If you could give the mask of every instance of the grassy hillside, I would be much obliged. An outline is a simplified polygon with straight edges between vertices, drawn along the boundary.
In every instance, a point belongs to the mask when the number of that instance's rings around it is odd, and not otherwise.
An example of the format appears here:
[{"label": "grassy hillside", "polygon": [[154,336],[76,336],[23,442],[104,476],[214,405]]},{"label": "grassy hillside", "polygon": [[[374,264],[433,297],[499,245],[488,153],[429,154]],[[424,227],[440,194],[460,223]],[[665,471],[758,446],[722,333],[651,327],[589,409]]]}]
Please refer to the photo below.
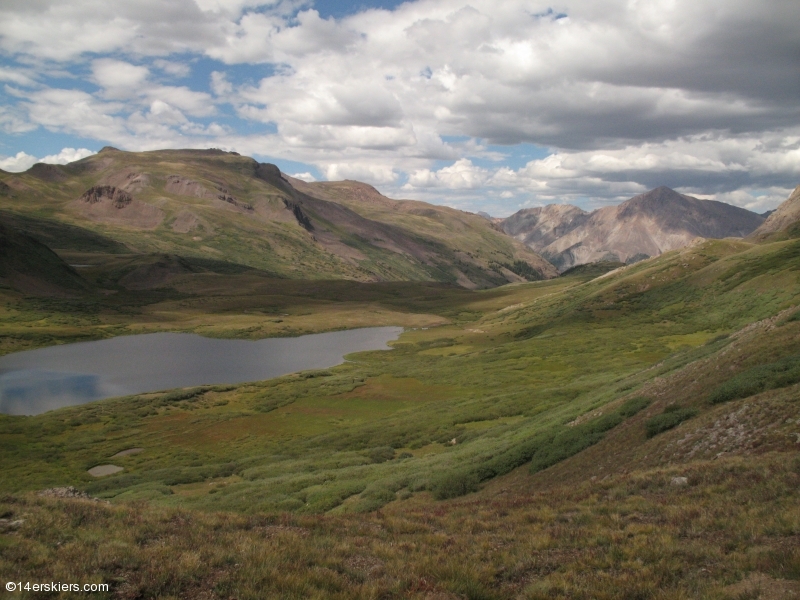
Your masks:
[{"label": "grassy hillside", "polygon": [[[274,165],[261,164],[252,159],[216,150],[182,150],[130,153],[108,148],[98,154],[64,166],[38,164],[23,174],[0,173],[0,208],[21,223],[45,236],[39,240],[58,251],[72,250],[143,254],[162,253],[236,263],[266,271],[277,277],[308,280],[343,279],[362,281],[439,281],[474,288],[492,287],[510,282],[554,277],[555,271],[549,263],[478,216],[417,202],[390,201],[373,190],[369,199],[358,193],[364,186],[343,193],[344,202],[335,202],[315,190],[326,188],[286,179]],[[398,209],[376,213],[371,204],[374,197]]]},{"label": "grassy hillside", "polygon": [[[196,388],[106,401],[29,417],[0,417],[2,510],[25,523],[1,538],[0,571],[14,580],[31,571],[47,578],[73,573],[114,582],[117,597],[195,597],[201,592],[222,597],[353,597],[702,598],[786,597],[800,578],[798,491],[797,400],[800,389],[800,321],[798,314],[800,239],[761,245],[719,239],[663,255],[592,279],[590,273],[478,292],[420,284],[280,283],[252,272],[182,274],[161,290],[119,292],[119,313],[104,305],[94,314],[96,333],[155,326],[141,315],[162,315],[164,327],[231,335],[261,335],[281,325],[267,307],[291,306],[292,317],[312,328],[324,326],[314,315],[347,310],[334,300],[348,298],[362,323],[416,323],[386,352],[360,353],[340,367],[243,385]],[[47,322],[56,331],[74,310],[57,298],[39,306],[31,331]],[[32,491],[70,484],[113,503],[39,498]],[[85,470],[108,461],[125,468],[122,473],[94,480]],[[280,291],[256,313],[252,303],[274,284]],[[249,281],[253,294],[230,295],[233,281]],[[144,448],[140,453],[110,458],[129,448]],[[124,312],[141,293],[139,311]],[[376,313],[366,313],[358,303],[371,303]]]}]

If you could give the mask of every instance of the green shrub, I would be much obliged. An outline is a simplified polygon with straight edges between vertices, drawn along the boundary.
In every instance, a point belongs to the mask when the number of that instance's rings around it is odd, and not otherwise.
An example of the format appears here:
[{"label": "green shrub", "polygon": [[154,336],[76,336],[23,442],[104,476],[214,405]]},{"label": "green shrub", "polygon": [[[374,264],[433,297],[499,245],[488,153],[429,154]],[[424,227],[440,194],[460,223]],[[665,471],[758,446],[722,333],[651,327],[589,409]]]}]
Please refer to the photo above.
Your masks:
[{"label": "green shrub", "polygon": [[550,444],[545,445],[536,452],[532,458],[530,466],[531,473],[536,473],[578,453],[599,441],[603,437],[604,433],[600,431],[595,432],[587,431],[578,427],[573,427],[562,432],[555,436]]},{"label": "green shrub", "polygon": [[386,504],[395,500],[397,496],[395,492],[387,488],[379,487],[381,488],[368,489],[363,492],[359,501],[356,507],[356,511],[361,512],[371,512],[379,509]]},{"label": "green shrub", "polygon": [[745,398],[769,390],[788,386],[800,381],[800,356],[793,354],[773,363],[756,366],[740,373],[721,385],[710,395],[709,400],[713,405],[740,398]]},{"label": "green shrub", "polygon": [[578,453],[601,440],[606,432],[622,422],[624,418],[621,414],[611,413],[573,427],[564,427],[555,433],[549,441],[540,445],[532,455],[530,469],[532,473],[536,473]]},{"label": "green shrub", "polygon": [[647,437],[651,438],[658,434],[676,427],[680,423],[693,417],[698,413],[697,409],[691,408],[683,408],[675,406],[671,406],[666,408],[662,414],[652,417],[646,421],[645,425],[647,433]]},{"label": "green shrub", "polygon": [[393,459],[395,454],[395,450],[388,446],[384,447],[378,447],[370,449],[367,453],[367,455],[373,463],[381,463]]},{"label": "green shrub", "polygon": [[472,471],[467,469],[453,472],[445,473],[435,478],[430,485],[430,490],[435,498],[441,500],[461,496],[472,492],[477,491],[479,482],[478,476]]},{"label": "green shrub", "polygon": [[617,413],[626,418],[633,416],[651,404],[651,399],[644,397],[635,397],[628,400],[620,406]]}]

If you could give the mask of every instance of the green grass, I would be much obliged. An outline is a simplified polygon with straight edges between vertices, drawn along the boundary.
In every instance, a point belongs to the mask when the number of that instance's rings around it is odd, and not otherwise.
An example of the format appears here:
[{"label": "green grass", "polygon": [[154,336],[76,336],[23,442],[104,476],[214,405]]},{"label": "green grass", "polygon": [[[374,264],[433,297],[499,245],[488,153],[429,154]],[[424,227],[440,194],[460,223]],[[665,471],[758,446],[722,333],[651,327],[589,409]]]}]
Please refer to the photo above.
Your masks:
[{"label": "green grass", "polygon": [[[727,598],[749,573],[767,575],[788,590],[800,573],[793,541],[798,534],[797,388],[790,376],[800,351],[800,323],[786,318],[798,306],[800,283],[790,241],[759,246],[715,240],[630,267],[602,279],[574,276],[477,292],[430,284],[275,281],[250,272],[189,274],[170,290],[120,292],[75,311],[67,299],[38,303],[8,296],[5,330],[44,329],[96,332],[172,329],[256,337],[285,324],[321,331],[354,312],[376,324],[412,324],[388,352],[358,353],[338,367],[234,386],[193,388],[109,400],[28,418],[0,417],[0,481],[8,512],[30,519],[18,538],[0,536],[0,569],[58,577],[92,553],[96,571],[133,597],[197,596],[197,588],[235,597],[424,597],[433,593],[466,597],[589,598]],[[59,503],[29,494],[54,485],[76,485],[112,505]],[[729,382],[761,382],[716,405],[708,400]],[[110,461],[126,469],[120,474],[93,480],[85,470]],[[43,526],[48,520],[62,524],[74,554],[60,555],[59,536]],[[119,450],[142,447],[142,453],[111,459]],[[676,476],[687,477],[688,488],[669,484]],[[739,264],[747,275],[730,279]]]},{"label": "green grass", "polygon": [[[29,419],[2,419],[0,439],[7,449],[3,482],[19,491],[57,483],[83,486],[111,499],[151,494],[157,502],[210,509],[269,511],[371,510],[394,494],[430,491],[442,498],[468,492],[527,463],[534,472],[553,466],[599,443],[613,432],[639,427],[645,437],[639,410],[655,418],[648,405],[654,396],[641,391],[653,380],[707,358],[728,365],[723,355],[731,340],[720,336],[795,303],[796,286],[770,289],[759,274],[735,287],[707,281],[708,274],[729,269],[742,250],[734,244],[713,241],[692,251],[629,267],[617,276],[588,282],[571,277],[477,293],[428,284],[301,283],[284,280],[261,280],[247,273],[223,276],[249,282],[250,289],[239,295],[207,296],[194,275],[177,287],[187,295],[158,300],[159,311],[174,305],[173,320],[144,322],[152,304],[136,309],[141,325],[126,331],[152,331],[155,327],[230,335],[263,335],[267,322],[278,335],[286,322],[306,323],[310,330],[327,328],[352,307],[373,324],[440,323],[437,327],[407,331],[389,352],[363,353],[333,370],[232,387],[140,396],[67,409]],[[179,476],[190,482],[206,476],[199,465],[232,470],[233,478],[212,495],[206,489],[174,489],[172,494],[161,494]],[[84,471],[125,447],[144,447],[147,451],[120,461],[125,473],[95,482]],[[691,411],[721,383],[724,371],[703,373],[702,388],[686,401],[673,394],[677,402]],[[781,328],[782,344],[770,343],[772,354],[800,352],[789,321]],[[99,304],[84,317],[97,319],[96,332],[107,331],[108,305]],[[615,401],[620,407],[588,420],[580,417]],[[273,315],[284,307],[291,313],[275,324]],[[228,315],[231,320],[212,331],[209,325]],[[42,309],[42,319],[53,322],[57,314]],[[793,267],[769,275],[782,281]],[[260,293],[262,283],[273,288],[272,297]],[[259,314],[242,314],[260,302]],[[755,250],[746,247],[743,256],[747,261]],[[664,410],[661,399],[653,409]]]}]

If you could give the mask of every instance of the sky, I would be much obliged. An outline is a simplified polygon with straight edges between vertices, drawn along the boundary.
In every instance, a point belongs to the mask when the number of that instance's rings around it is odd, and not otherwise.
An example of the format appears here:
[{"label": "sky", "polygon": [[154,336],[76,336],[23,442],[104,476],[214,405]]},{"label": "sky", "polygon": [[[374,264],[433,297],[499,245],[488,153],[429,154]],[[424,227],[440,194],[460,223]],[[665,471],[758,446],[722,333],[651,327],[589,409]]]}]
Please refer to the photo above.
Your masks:
[{"label": "sky", "polygon": [[353,179],[369,182],[389,197],[418,199],[498,216],[549,203],[570,203],[589,209],[617,203],[662,184],[700,198],[719,200],[760,212],[776,207],[800,182],[800,7],[798,0],[568,0],[557,3],[541,0],[362,0],[125,0],[4,0],[0,6],[0,169],[18,173],[38,161],[63,164],[89,155],[108,145],[131,152],[169,148],[221,148],[277,164],[285,173],[310,181]]}]

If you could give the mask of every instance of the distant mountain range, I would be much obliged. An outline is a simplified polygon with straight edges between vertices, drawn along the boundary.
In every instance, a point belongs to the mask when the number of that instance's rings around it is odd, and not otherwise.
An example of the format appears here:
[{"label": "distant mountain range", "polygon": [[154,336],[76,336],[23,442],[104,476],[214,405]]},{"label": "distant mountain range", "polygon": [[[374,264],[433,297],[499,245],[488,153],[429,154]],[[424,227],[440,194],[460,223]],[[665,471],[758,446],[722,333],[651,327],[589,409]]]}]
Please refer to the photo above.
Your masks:
[{"label": "distant mountain range", "polygon": [[[619,204],[589,212],[564,203],[522,210],[503,220],[422,202],[386,198],[370,185],[354,181],[309,183],[283,175],[276,166],[219,150],[169,150],[135,153],[106,148],[97,154],[67,165],[37,164],[22,174],[0,172],[0,238],[18,258],[30,253],[43,259],[42,270],[54,274],[62,286],[77,276],[44,250],[53,249],[60,256],[83,252],[159,255],[152,264],[121,280],[139,288],[159,286],[183,271],[218,267],[221,262],[260,269],[277,277],[295,279],[351,279],[361,281],[433,281],[453,283],[469,288],[486,288],[513,282],[551,278],[573,267],[593,262],[630,263],[687,245],[697,238],[747,237],[756,240],[783,234],[800,216],[800,186],[784,204],[766,217],[725,203],[702,200],[660,187]],[[32,288],[37,266],[16,259],[0,277]]]},{"label": "distant mountain range", "polygon": [[717,201],[702,200],[681,194],[667,187],[660,187],[630,199],[616,206],[610,206],[587,212],[570,205],[552,205],[522,210],[499,222],[504,231],[546,258],[562,272],[577,265],[601,261],[633,262],[685,246],[696,238],[746,237],[765,222],[764,217],[750,211]]},{"label": "distant mountain range", "polygon": [[[297,279],[351,279],[361,281],[434,281],[454,283],[469,288],[487,288],[511,282],[551,278],[558,274],[551,264],[523,244],[505,235],[495,223],[474,214],[422,202],[390,200],[368,185],[359,182],[309,183],[284,176],[276,166],[220,150],[169,150],[133,153],[106,147],[96,155],[65,165],[36,164],[23,174],[0,172],[0,206],[22,230],[58,252],[92,251],[166,255],[234,263],[264,270],[278,277]],[[70,226],[75,235],[55,235],[53,223]],[[169,272],[187,263],[171,259],[161,260]],[[147,287],[147,277],[139,277],[136,285]],[[163,284],[163,273],[152,284]]]}]

